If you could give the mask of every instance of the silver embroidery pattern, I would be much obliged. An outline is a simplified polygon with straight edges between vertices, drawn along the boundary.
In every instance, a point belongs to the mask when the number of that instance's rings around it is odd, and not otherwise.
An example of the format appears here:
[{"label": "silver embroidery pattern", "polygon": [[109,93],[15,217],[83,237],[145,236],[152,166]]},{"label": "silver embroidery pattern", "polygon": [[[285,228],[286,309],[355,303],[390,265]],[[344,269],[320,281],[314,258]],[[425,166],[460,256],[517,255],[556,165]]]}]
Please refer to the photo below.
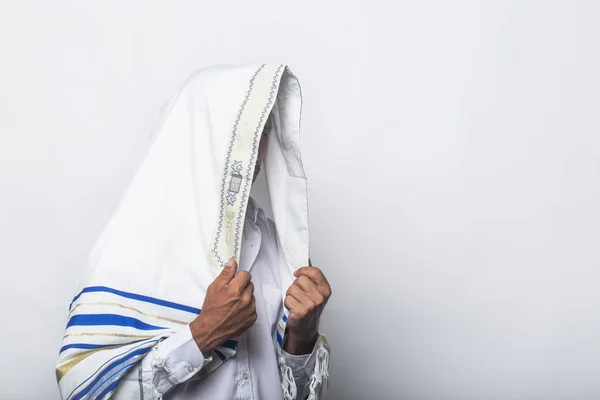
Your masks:
[{"label": "silver embroidery pattern", "polygon": [[[218,262],[221,266],[225,266],[227,261],[222,259],[218,253],[218,244],[224,227],[225,228],[226,242],[230,245],[233,238],[234,244],[233,254],[237,253],[240,243],[241,225],[243,216],[241,211],[249,191],[249,184],[252,180],[251,172],[256,160],[258,147],[259,129],[265,119],[268,115],[268,111],[274,101],[277,87],[277,79],[281,70],[285,66],[280,65],[274,75],[267,103],[264,107],[259,121],[254,133],[253,145],[245,177],[241,175],[242,168],[242,163],[239,162],[240,170],[235,172],[238,176],[234,176],[234,171],[229,174],[224,174],[221,186],[221,204],[215,239],[212,251]],[[228,148],[225,165],[229,165],[231,155],[237,132],[240,119],[250,97],[256,77],[265,66],[264,63],[255,73],[251,79],[248,91],[236,119],[234,126],[231,140]],[[237,219],[235,222],[235,230],[233,225],[235,213],[225,210],[226,204],[230,206],[234,206],[242,183],[244,185],[238,211]],[[235,164],[239,161],[234,161],[232,165],[232,171]],[[230,177],[229,184],[227,187],[227,178]],[[223,221],[225,217],[228,221]]]},{"label": "silver embroidery pattern", "polygon": [[[256,161],[257,153],[259,144],[259,140],[262,136],[259,130],[268,116],[273,102],[275,98],[277,87],[277,81],[281,70],[284,66],[280,65],[276,71],[273,78],[267,103],[264,107],[259,121],[257,127],[255,128],[254,135],[253,146],[249,164],[246,171],[246,175],[242,195],[241,205],[243,205],[249,192],[249,185],[252,180],[252,174],[254,165]],[[237,217],[234,247],[234,253],[236,255],[240,241],[241,227],[243,216],[240,210]]]},{"label": "silver embroidery pattern", "polygon": [[239,173],[243,170],[242,161],[234,161],[231,168],[232,170],[230,176],[230,181],[228,190],[227,201],[228,206],[234,206],[236,199],[236,195],[239,193],[243,176]]},{"label": "silver embroidery pattern", "polygon": [[[229,144],[225,162],[226,169],[229,164],[231,154],[237,133],[237,131],[241,117],[251,95],[256,77],[265,66],[264,63],[253,75],[249,82],[249,86],[233,127],[232,137]],[[212,251],[217,260],[221,266],[226,266],[226,261],[221,258],[218,253],[218,243],[222,232],[223,224],[223,217],[225,209],[225,196],[227,178],[227,174],[224,172],[221,184],[221,200],[218,224]]]}]

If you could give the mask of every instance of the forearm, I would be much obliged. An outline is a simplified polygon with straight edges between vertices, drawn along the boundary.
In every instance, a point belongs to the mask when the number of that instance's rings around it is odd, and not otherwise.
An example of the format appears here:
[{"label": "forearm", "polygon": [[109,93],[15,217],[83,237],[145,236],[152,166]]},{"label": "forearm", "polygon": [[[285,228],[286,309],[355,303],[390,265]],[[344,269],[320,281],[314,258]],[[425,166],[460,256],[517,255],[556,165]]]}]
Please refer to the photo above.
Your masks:
[{"label": "forearm", "polygon": [[318,333],[315,329],[312,333],[300,334],[292,332],[288,332],[286,336],[283,348],[286,353],[293,355],[306,355],[311,353],[319,337]]},{"label": "forearm", "polygon": [[205,318],[206,317],[202,314],[189,324],[189,326],[192,337],[198,348],[205,357],[210,355],[217,346],[229,339],[228,334],[224,331],[215,327],[215,324]]}]

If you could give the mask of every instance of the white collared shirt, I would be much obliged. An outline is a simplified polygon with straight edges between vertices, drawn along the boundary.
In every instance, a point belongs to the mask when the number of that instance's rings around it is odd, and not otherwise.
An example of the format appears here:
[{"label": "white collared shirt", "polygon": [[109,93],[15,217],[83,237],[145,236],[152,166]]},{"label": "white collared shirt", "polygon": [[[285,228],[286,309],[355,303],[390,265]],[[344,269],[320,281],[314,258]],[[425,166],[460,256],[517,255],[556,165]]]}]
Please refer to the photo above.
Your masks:
[{"label": "white collared shirt", "polygon": [[[274,346],[274,336],[276,332],[276,324],[282,309],[282,299],[278,273],[272,266],[277,262],[277,245],[274,223],[266,218],[263,211],[250,199],[247,210],[239,265],[239,269],[251,271],[258,319],[247,332],[240,336],[236,354],[211,374],[203,376],[202,367],[210,361],[204,357],[194,340],[188,326],[161,342],[138,366],[139,374],[145,385],[153,385],[152,391],[156,396],[163,395],[165,399],[172,400],[235,399],[240,400],[279,400],[283,398],[281,381]],[[308,381],[315,365],[315,349],[312,354],[297,356],[283,352],[287,363],[292,369],[299,395],[307,392]],[[143,392],[148,394],[148,388],[144,388]]]}]

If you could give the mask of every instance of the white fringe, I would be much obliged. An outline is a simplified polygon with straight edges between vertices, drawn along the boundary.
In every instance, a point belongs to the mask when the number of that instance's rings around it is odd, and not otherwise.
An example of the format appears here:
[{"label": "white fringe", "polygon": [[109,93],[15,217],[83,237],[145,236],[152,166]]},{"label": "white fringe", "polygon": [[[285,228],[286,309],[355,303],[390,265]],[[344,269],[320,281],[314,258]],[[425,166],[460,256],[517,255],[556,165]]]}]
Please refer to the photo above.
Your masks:
[{"label": "white fringe", "polygon": [[286,364],[285,359],[280,348],[278,348],[278,362],[282,379],[282,386],[283,390],[284,400],[296,400],[297,390],[294,378],[292,369]]},{"label": "white fringe", "polygon": [[[329,353],[327,349],[321,344],[317,351],[315,363],[315,367],[312,375],[310,379],[309,388],[310,392],[309,396],[306,400],[316,400],[322,397],[320,396],[325,394],[323,389],[324,379],[327,379],[329,375]],[[319,394],[317,396],[317,388],[320,384]]]},{"label": "white fringe", "polygon": [[[315,366],[309,381],[309,397],[305,400],[322,400],[325,393],[325,389],[324,385],[329,375],[329,352],[323,343],[318,343],[318,347],[316,355]],[[297,394],[297,389],[292,370],[286,363],[281,349],[278,349],[278,362],[282,379],[283,396],[284,400],[296,400]]]}]

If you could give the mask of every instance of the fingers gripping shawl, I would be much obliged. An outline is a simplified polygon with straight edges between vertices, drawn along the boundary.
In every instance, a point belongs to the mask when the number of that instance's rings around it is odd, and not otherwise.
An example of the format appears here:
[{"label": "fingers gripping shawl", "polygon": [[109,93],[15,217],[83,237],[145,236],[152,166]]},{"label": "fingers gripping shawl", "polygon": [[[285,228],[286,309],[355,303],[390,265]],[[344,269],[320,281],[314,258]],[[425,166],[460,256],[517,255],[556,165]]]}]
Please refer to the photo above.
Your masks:
[{"label": "fingers gripping shawl", "polygon": [[[244,220],[262,131],[268,116],[273,115],[273,136],[269,142],[264,164],[278,236],[280,256],[279,270],[283,297],[293,279],[293,271],[308,262],[308,228],[306,182],[299,151],[299,130],[301,99],[298,81],[285,66],[264,64],[232,67],[213,67],[197,72],[186,81],[165,107],[154,129],[151,145],[112,217],[93,248],[79,284],[81,289],[70,305],[68,320],[56,372],[62,399],[109,399],[125,374],[159,342],[190,322],[200,313],[206,290],[230,257],[239,258]],[[282,374],[284,398],[294,399],[296,390],[294,382],[284,378],[291,373],[280,354],[288,315],[285,310],[279,321],[275,344]],[[211,373],[236,353],[237,342],[230,339],[214,350],[212,362],[203,368],[203,373]],[[320,362],[311,380],[311,398],[317,398],[318,386],[327,375],[327,350],[321,345]]]}]

